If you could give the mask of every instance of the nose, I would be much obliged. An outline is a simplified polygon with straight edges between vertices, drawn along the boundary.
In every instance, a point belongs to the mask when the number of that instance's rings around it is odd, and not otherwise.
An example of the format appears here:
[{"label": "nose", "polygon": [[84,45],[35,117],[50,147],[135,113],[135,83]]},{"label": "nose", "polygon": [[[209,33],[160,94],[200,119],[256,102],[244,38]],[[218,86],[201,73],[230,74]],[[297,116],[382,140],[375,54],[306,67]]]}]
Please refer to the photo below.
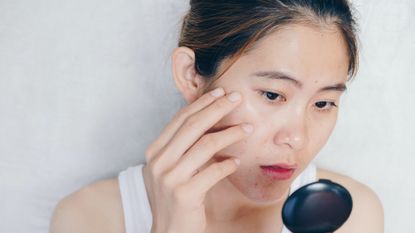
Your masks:
[{"label": "nose", "polygon": [[304,148],[307,144],[309,139],[308,140],[307,127],[307,122],[305,114],[299,112],[294,115],[291,115],[285,118],[288,119],[282,124],[275,134],[274,139],[274,143],[279,146],[287,146],[291,149],[296,150],[300,150]]}]

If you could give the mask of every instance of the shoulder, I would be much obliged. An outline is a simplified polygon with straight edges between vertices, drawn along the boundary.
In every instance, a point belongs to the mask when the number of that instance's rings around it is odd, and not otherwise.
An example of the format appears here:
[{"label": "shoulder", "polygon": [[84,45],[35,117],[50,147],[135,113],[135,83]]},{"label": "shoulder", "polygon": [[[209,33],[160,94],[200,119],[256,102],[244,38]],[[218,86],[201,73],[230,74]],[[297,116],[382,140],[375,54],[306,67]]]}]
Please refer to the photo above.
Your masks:
[{"label": "shoulder", "polygon": [[111,179],[107,180],[99,181],[84,187],[61,200],[55,208],[52,218],[50,228],[50,233],[63,233],[76,232],[80,233],[87,232],[124,232],[124,223],[121,199],[117,179]]},{"label": "shoulder", "polygon": [[353,207],[351,215],[345,224],[336,232],[341,233],[347,233],[351,232],[355,233],[359,232],[372,233],[384,233],[384,214],[382,205],[380,200],[376,193],[369,187],[347,176],[343,175],[328,170],[317,168],[317,178],[329,179],[344,186],[344,187],[348,189],[352,196],[353,202]]}]

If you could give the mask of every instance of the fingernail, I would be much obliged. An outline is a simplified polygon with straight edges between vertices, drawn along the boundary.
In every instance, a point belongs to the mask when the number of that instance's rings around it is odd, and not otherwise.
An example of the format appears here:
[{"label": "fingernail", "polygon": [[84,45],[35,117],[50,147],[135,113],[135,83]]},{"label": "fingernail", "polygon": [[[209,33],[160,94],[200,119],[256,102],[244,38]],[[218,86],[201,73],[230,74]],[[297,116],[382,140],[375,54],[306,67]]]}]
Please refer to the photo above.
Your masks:
[{"label": "fingernail", "polygon": [[241,99],[241,95],[237,92],[232,92],[229,96],[228,94],[228,98],[231,102],[235,102]]},{"label": "fingernail", "polygon": [[241,124],[243,125],[241,126],[244,131],[248,133],[251,133],[253,130],[254,129],[252,124],[247,123],[243,123],[245,124]]},{"label": "fingernail", "polygon": [[218,97],[223,95],[224,93],[224,92],[223,88],[219,87],[220,88],[217,88],[210,92],[210,94],[214,97]]}]

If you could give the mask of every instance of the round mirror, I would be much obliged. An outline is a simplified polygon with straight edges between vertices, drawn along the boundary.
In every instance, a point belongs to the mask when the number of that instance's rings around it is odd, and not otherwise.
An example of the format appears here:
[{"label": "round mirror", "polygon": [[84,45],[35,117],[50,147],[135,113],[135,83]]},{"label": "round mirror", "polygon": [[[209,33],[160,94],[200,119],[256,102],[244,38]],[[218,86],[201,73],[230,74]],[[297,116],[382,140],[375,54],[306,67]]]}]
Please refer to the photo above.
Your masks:
[{"label": "round mirror", "polygon": [[284,225],[291,231],[294,233],[324,233],[333,232],[342,226],[346,221],[350,215],[352,208],[352,198],[349,192],[341,185],[326,179],[320,179],[319,181],[308,184],[300,188],[291,194],[284,203],[282,210],[282,217]]}]

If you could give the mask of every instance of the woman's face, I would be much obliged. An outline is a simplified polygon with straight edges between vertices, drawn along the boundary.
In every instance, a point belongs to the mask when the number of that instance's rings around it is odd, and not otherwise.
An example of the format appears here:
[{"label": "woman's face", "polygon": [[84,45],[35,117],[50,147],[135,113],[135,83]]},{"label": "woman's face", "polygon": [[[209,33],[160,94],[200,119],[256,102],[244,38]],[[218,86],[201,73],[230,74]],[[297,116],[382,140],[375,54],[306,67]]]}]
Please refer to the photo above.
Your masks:
[{"label": "woman's face", "polygon": [[[234,91],[240,92],[243,97],[242,103],[213,127],[212,132],[243,122],[248,122],[254,125],[255,130],[246,140],[240,141],[225,148],[217,153],[214,158],[227,157],[231,156],[240,158],[241,164],[236,172],[227,178],[238,190],[251,200],[257,202],[268,203],[276,201],[283,197],[292,182],[306,167],[327,141],[335,125],[338,111],[339,99],[344,89],[348,71],[348,64],[347,47],[339,31],[334,28],[320,28],[302,25],[291,25],[271,34],[259,41],[251,51],[238,59],[226,73],[212,84],[215,87],[223,87],[227,93]],[[265,175],[260,166],[278,164],[278,163],[295,164],[297,168],[291,178],[283,180],[277,180]]]}]

